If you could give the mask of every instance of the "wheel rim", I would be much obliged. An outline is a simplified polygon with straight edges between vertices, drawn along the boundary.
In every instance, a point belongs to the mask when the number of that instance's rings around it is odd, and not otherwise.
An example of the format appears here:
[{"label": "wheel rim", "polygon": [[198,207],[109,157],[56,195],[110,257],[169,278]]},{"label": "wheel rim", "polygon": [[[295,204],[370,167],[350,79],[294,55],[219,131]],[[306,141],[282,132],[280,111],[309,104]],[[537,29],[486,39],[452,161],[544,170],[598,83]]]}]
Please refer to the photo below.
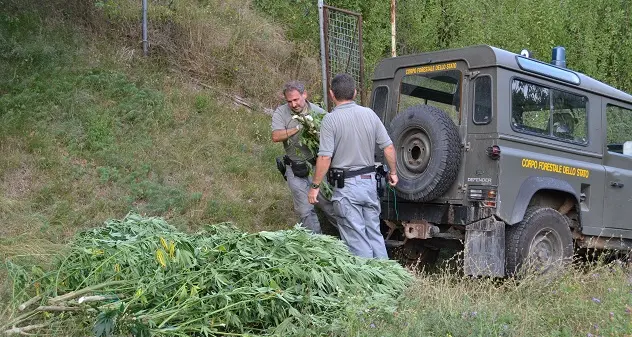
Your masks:
[{"label": "wheel rim", "polygon": [[536,271],[541,272],[545,272],[562,263],[564,258],[564,251],[561,236],[554,230],[549,228],[545,228],[537,232],[530,244],[527,264],[529,268],[532,268]]},{"label": "wheel rim", "polygon": [[422,129],[410,129],[403,133],[400,138],[398,156],[398,161],[402,164],[400,169],[404,169],[400,172],[409,176],[414,176],[423,173],[426,169],[430,160],[431,155],[430,151],[431,147],[431,143],[427,134]]}]

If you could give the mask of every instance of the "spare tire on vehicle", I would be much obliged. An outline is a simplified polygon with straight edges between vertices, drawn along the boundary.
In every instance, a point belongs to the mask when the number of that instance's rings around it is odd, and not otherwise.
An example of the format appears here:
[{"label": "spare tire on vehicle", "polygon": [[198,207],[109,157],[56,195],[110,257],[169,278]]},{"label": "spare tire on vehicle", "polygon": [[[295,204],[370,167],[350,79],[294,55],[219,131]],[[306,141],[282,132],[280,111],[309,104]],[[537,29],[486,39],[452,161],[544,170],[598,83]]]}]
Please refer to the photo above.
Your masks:
[{"label": "spare tire on vehicle", "polygon": [[396,149],[397,157],[397,170],[399,181],[395,188],[397,195],[404,199],[412,201],[431,201],[443,195],[451,187],[457,176],[461,160],[461,143],[458,129],[447,113],[436,107],[428,105],[416,105],[395,116],[390,125],[390,135]]}]

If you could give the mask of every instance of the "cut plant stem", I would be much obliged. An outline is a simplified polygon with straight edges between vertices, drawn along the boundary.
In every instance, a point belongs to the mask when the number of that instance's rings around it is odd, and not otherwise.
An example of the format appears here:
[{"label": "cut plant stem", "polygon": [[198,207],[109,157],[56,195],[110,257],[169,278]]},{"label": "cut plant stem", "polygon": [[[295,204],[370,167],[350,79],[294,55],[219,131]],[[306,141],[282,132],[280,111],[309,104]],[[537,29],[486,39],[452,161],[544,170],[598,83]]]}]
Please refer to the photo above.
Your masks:
[{"label": "cut plant stem", "polygon": [[23,327],[15,327],[11,329],[4,331],[4,334],[7,335],[17,334],[22,335],[28,335],[27,333],[30,331],[43,328],[48,326],[50,324],[34,324],[36,325],[31,325]]},{"label": "cut plant stem", "polygon": [[127,283],[127,281],[120,280],[122,281],[111,281],[102,283],[78,290],[71,292],[67,293],[63,295],[52,298],[48,300],[48,303],[52,304],[67,300],[73,299],[77,297],[81,296],[87,293],[106,287],[115,285],[119,285]]},{"label": "cut plant stem", "polygon": [[38,301],[42,299],[42,297],[40,296],[36,296],[32,298],[23,303],[24,304],[19,305],[18,310],[21,311],[25,310],[28,307],[32,305]]}]

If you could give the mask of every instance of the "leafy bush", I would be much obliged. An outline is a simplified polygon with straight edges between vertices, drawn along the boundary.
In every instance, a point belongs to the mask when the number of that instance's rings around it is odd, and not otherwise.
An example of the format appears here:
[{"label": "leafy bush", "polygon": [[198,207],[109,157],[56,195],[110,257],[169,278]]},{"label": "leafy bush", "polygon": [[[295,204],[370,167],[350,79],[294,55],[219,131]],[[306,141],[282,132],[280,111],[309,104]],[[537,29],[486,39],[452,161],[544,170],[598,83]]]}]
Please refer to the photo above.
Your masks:
[{"label": "leafy bush", "polygon": [[413,277],[394,261],[359,258],[352,255],[341,241],[328,236],[312,234],[303,229],[247,234],[227,224],[208,226],[204,232],[192,235],[179,232],[160,218],[146,218],[132,214],[121,220],[107,221],[106,226],[78,234],[50,270],[35,268],[25,269],[16,264],[9,265],[14,286],[14,301],[27,302],[23,307],[40,306],[4,325],[0,332],[15,326],[67,327],[78,322],[93,324],[93,331],[98,336],[117,334],[180,336],[195,334],[214,335],[238,334],[266,335],[272,333],[283,335],[313,335],[323,333],[340,333],[346,326],[346,313],[386,312],[395,310],[396,300]]}]

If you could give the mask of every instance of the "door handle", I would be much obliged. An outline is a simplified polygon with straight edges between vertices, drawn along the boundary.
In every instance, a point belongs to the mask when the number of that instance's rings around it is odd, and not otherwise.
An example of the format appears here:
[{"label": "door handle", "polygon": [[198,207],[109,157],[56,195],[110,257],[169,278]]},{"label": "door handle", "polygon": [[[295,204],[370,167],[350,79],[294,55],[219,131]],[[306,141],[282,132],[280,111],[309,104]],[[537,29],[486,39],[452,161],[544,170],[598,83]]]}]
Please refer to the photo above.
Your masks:
[{"label": "door handle", "polygon": [[620,188],[624,187],[624,184],[620,182],[611,181],[610,184],[610,186],[618,188]]}]

